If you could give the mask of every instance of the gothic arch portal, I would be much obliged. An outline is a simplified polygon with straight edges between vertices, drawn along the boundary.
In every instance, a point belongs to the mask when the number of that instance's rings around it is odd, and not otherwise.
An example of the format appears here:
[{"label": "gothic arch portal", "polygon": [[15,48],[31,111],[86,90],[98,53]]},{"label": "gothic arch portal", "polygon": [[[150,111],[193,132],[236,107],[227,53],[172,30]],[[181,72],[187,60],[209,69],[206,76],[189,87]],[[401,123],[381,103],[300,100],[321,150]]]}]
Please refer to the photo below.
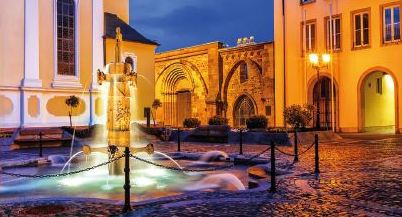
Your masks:
[{"label": "gothic arch portal", "polygon": [[[204,79],[196,66],[187,61],[178,61],[166,66],[161,72],[156,81],[156,98],[161,99],[162,105],[161,114],[157,115],[159,120],[163,121],[165,125],[182,126],[183,121],[185,118],[196,117],[198,116],[198,111],[192,108],[192,104],[196,103],[199,108],[205,109],[205,98],[209,92]],[[200,120],[204,122],[207,120]]]},{"label": "gothic arch portal", "polygon": [[242,127],[246,126],[246,120],[252,116],[257,114],[257,110],[255,104],[255,103],[251,96],[247,95],[248,94],[244,94],[239,97],[238,98],[234,104],[233,108],[233,121],[234,127]]}]

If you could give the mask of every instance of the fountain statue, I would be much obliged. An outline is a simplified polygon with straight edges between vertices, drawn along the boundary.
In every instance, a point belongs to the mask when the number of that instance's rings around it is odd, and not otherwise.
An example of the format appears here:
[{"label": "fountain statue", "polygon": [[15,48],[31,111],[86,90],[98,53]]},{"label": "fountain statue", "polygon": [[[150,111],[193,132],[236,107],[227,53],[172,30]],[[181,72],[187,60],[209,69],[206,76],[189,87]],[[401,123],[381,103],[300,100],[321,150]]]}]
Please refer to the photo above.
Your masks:
[{"label": "fountain statue", "polygon": [[[110,82],[107,113],[108,146],[109,157],[118,157],[123,154],[124,148],[129,147],[131,152],[131,153],[142,152],[146,152],[151,155],[154,151],[152,143],[144,148],[130,148],[131,128],[130,95],[130,86],[136,85],[137,79],[137,73],[134,72],[130,64],[121,62],[121,45],[123,38],[119,27],[116,27],[115,63],[109,64],[109,70],[107,74],[99,70],[98,71],[98,82],[101,86],[103,82]],[[112,164],[109,168],[109,174],[114,175],[122,175],[124,172],[124,159],[120,159],[112,163]],[[84,153],[90,153],[91,149],[87,146],[84,146]],[[96,151],[102,151],[97,149]]]}]

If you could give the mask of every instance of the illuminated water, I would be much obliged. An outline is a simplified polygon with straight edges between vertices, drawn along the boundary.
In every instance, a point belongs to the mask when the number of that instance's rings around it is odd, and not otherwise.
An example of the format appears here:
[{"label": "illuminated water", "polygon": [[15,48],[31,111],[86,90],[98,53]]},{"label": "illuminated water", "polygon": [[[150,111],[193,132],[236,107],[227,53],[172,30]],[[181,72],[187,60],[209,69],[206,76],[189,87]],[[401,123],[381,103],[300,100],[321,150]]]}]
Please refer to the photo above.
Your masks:
[{"label": "illuminated water", "polygon": [[[244,168],[239,167],[229,170],[204,173],[184,173],[172,171],[144,163],[137,160],[131,160],[131,193],[133,201],[139,201],[181,194],[185,192],[216,189],[231,190],[244,190],[244,186],[248,181]],[[124,176],[109,176],[107,165],[92,170],[71,176],[56,178],[35,179],[25,178],[12,178],[0,181],[0,194],[3,199],[41,197],[75,197],[111,199],[123,200],[123,194]],[[49,174],[66,172],[69,165],[72,171],[85,168],[105,162],[109,159],[106,153],[93,153],[86,158],[81,152],[77,152],[63,165],[59,163],[52,165],[33,167],[23,167],[11,169],[5,171],[26,174]],[[176,162],[164,153],[157,152],[153,157],[143,154],[138,156],[151,160],[160,164],[179,167],[185,167],[192,164],[192,161],[180,161]],[[216,162],[216,166],[224,164]],[[160,160],[162,155],[166,159]]]}]

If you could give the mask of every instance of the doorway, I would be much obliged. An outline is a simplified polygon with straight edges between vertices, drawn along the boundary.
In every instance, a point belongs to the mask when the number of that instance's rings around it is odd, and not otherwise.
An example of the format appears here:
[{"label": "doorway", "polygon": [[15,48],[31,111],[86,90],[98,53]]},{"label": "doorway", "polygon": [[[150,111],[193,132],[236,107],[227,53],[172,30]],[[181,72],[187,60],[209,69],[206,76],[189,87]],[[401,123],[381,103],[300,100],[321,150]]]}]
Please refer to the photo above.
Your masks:
[{"label": "doorway", "polygon": [[384,133],[395,133],[396,117],[395,101],[396,96],[395,91],[395,83],[393,78],[390,74],[383,72],[379,71],[375,71],[370,73],[366,75],[363,81],[361,89],[361,99],[362,122],[363,132]]},{"label": "doorway", "polygon": [[177,94],[176,102],[177,114],[176,113],[177,120],[176,126],[183,126],[183,121],[187,118],[191,118],[191,92],[187,90],[182,90],[184,91],[178,91]]},{"label": "doorway", "polygon": [[251,98],[245,95],[241,95],[236,101],[234,107],[234,112],[233,117],[234,123],[234,127],[239,128],[237,127],[242,127],[246,126],[246,123],[247,119],[256,114],[256,112],[254,104]]},{"label": "doorway", "polygon": [[[334,92],[332,100],[331,87],[331,82],[330,78],[326,77],[321,77],[319,81],[315,83],[313,90],[313,104],[317,110],[314,111],[313,118],[314,127],[316,126],[317,118],[317,113],[318,107],[321,115],[319,116],[320,122],[320,127],[323,129],[330,130],[334,124],[336,129],[337,122],[336,124],[337,116],[337,105],[336,98],[337,100],[336,92],[336,88],[334,83]],[[332,102],[334,99],[334,120],[332,120]]]}]

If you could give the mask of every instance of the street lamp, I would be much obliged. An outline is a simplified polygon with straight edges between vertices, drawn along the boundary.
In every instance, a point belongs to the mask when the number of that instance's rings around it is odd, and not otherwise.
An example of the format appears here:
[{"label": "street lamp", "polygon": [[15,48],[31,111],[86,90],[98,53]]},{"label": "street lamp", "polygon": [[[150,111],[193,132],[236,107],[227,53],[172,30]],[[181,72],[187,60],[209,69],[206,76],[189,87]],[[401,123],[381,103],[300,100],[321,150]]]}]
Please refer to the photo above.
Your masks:
[{"label": "street lamp", "polygon": [[331,60],[331,55],[326,53],[322,54],[320,59],[320,55],[316,53],[311,53],[309,56],[309,60],[312,66],[317,72],[317,83],[319,86],[319,91],[317,95],[317,103],[316,122],[316,128],[319,129],[321,128],[320,123],[320,100],[321,88],[321,84],[319,84],[320,80],[320,70],[323,68],[328,68],[329,64]]}]

